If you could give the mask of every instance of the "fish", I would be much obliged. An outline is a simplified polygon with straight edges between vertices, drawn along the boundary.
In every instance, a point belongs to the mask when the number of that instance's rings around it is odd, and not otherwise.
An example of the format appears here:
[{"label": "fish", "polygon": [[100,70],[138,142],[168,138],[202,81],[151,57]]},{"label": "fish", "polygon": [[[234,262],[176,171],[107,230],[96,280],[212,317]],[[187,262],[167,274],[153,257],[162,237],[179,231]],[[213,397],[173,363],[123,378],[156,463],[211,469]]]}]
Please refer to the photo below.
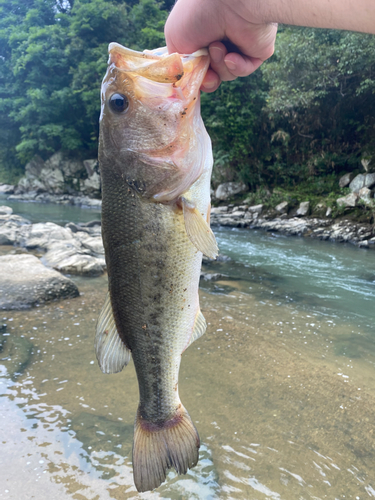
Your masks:
[{"label": "fish", "polygon": [[139,404],[135,420],[132,460],[135,487],[141,492],[153,490],[166,480],[167,469],[174,467],[178,474],[184,474],[198,463],[200,439],[192,420],[179,397],[178,376],[182,353],[206,331],[206,322],[200,310],[198,292],[202,254],[214,259],[218,253],[217,243],[209,224],[210,208],[210,180],[213,161],[211,142],[200,115],[200,87],[209,65],[208,51],[203,49],[191,54],[169,54],[165,48],[141,52],[131,50],[117,43],[110,43],[107,73],[102,81],[99,144],[99,161],[102,184],[102,233],[108,276],[108,293],[97,323],[95,345],[99,366],[104,373],[118,373],[133,359],[139,386]]}]

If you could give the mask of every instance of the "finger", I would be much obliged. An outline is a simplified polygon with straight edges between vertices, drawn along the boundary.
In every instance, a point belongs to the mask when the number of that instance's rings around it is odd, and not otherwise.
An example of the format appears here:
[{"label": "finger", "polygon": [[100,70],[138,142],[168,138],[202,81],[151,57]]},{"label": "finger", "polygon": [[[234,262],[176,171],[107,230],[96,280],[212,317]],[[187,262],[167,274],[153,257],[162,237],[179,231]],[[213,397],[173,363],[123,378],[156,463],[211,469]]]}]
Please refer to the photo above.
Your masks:
[{"label": "finger", "polygon": [[263,61],[262,59],[251,57],[246,56],[236,53],[231,53],[226,55],[223,61],[228,71],[232,75],[235,77],[244,77],[249,75],[259,68]]},{"label": "finger", "polygon": [[204,79],[201,86],[201,90],[207,93],[210,93],[215,91],[220,85],[221,81],[218,75],[212,69],[208,69],[208,70]]},{"label": "finger", "polygon": [[233,80],[237,77],[232,74],[226,65],[224,60],[227,55],[227,50],[224,44],[220,42],[214,42],[209,45],[209,50],[211,61],[210,68],[217,74],[221,81],[229,81]]}]

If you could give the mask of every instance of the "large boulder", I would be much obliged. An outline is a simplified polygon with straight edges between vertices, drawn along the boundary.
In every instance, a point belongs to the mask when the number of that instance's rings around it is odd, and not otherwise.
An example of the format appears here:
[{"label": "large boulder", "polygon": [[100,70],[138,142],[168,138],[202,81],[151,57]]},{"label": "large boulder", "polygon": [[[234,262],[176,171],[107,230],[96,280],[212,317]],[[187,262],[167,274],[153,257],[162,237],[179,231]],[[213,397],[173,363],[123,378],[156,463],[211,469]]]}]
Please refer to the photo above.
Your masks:
[{"label": "large boulder", "polygon": [[288,212],[289,205],[287,201],[283,201],[285,202],[282,202],[275,207],[275,210],[280,213],[283,214]]},{"label": "large boulder", "polygon": [[366,174],[359,174],[350,182],[349,186],[349,190],[350,189],[352,193],[358,193],[364,186]]},{"label": "large boulder", "polygon": [[10,207],[6,206],[2,205],[4,206],[0,206],[0,215],[11,215],[13,213],[13,209]]},{"label": "large boulder", "polygon": [[91,176],[88,177],[88,178],[81,181],[80,186],[81,191],[84,195],[93,197],[97,197],[100,195],[101,189],[101,178],[98,172],[93,172]]},{"label": "large boulder", "polygon": [[31,224],[28,220],[20,216],[11,214],[0,214],[0,245],[13,245],[17,243],[20,235],[23,230],[29,231]]},{"label": "large boulder", "polygon": [[[82,246],[79,241],[74,240],[70,242],[66,241],[55,242],[50,245],[47,253],[43,256],[42,261],[44,264],[66,274],[82,275],[89,276],[97,276],[103,274],[105,267],[105,262],[104,255],[100,258],[91,255],[89,249]],[[89,238],[87,239],[92,240],[97,238]]]},{"label": "large boulder", "polygon": [[370,189],[366,187],[363,187],[359,192],[358,194],[360,198],[364,203],[368,205],[371,204],[372,200],[372,193]]},{"label": "large boulder", "polygon": [[369,173],[365,174],[358,174],[351,182],[349,186],[350,190],[354,193],[359,193],[359,192],[363,187],[372,188],[375,184],[375,173]]},{"label": "large boulder", "polygon": [[365,178],[364,187],[369,188],[373,188],[375,184],[375,173],[367,173]]},{"label": "large boulder", "polygon": [[41,170],[41,177],[43,180],[46,191],[53,194],[61,194],[65,192],[64,179],[62,172],[58,169],[51,169],[46,167]]},{"label": "large boulder", "polygon": [[15,187],[14,185],[6,184],[0,184],[0,194],[13,194],[14,192]]},{"label": "large boulder", "polygon": [[301,202],[298,209],[297,210],[296,215],[302,217],[307,216],[310,210],[310,205],[309,201],[305,201],[307,202]]},{"label": "large boulder", "polygon": [[26,164],[25,171],[25,176],[21,178],[18,184],[17,189],[17,194],[31,191],[36,193],[45,192],[47,189],[44,183],[41,178],[41,173],[45,165],[41,157],[35,155],[31,161]]},{"label": "large boulder", "polygon": [[346,187],[349,185],[353,178],[353,174],[354,173],[350,172],[342,176],[339,180],[339,187],[342,188]]},{"label": "large boulder", "polygon": [[22,254],[20,255],[10,255],[0,256],[0,309],[6,310],[30,308],[52,300],[70,298],[78,296],[79,292],[77,286],[68,278],[55,271],[44,266],[36,256]]},{"label": "large boulder", "polygon": [[247,192],[248,190],[247,186],[243,183],[239,182],[228,182],[219,185],[215,192],[215,197],[220,200],[226,200],[237,194],[239,194]]},{"label": "large boulder", "polygon": [[72,195],[76,195],[82,190],[86,195],[99,197],[100,191],[100,178],[98,170],[97,160],[85,160],[85,162],[67,157],[61,151],[52,155],[49,159],[44,162],[39,156],[35,156],[25,167],[25,175],[19,182],[16,192],[17,195],[31,192],[36,194],[34,197],[41,193],[48,193],[54,195],[61,195],[66,193]]},{"label": "large boulder", "polygon": [[20,236],[20,244],[28,249],[37,248],[47,249],[54,240],[71,240],[73,237],[72,230],[63,227],[51,222],[45,223],[38,223],[30,225],[30,227],[23,231]]},{"label": "large boulder", "polygon": [[336,200],[337,205],[341,207],[352,208],[354,208],[357,204],[358,198],[359,198],[358,194],[357,194],[353,192],[344,197],[342,197]]}]

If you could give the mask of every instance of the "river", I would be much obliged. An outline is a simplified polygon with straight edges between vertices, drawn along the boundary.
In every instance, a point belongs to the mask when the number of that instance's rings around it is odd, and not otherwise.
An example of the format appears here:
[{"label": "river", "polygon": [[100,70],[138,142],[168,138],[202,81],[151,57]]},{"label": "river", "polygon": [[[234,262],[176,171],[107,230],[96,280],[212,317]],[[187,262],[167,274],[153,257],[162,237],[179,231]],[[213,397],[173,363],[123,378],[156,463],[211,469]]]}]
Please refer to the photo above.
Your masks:
[{"label": "river", "polygon": [[[95,323],[105,296],[106,277],[86,279],[74,277],[82,295],[76,299],[52,303],[29,311],[3,312],[1,322],[8,325],[0,343],[0,443],[0,498],[23,500],[52,498],[81,500],[132,499],[240,499],[253,500],[362,499],[375,498],[375,448],[374,425],[375,395],[375,253],[351,246],[239,229],[214,228],[222,254],[229,256],[232,260],[205,265],[205,271],[222,274],[217,281],[201,281],[201,307],[208,323],[208,331],[183,354],[180,376],[180,396],[198,428],[202,443],[198,466],[179,478],[171,471],[165,484],[153,492],[138,494],[133,486],[131,463],[133,424],[139,392],[132,363],[117,375],[103,375],[97,365],[93,345]],[[27,203],[13,208],[33,221],[50,220],[60,222],[96,219],[100,214],[91,210]],[[2,246],[1,253],[12,250]]]}]

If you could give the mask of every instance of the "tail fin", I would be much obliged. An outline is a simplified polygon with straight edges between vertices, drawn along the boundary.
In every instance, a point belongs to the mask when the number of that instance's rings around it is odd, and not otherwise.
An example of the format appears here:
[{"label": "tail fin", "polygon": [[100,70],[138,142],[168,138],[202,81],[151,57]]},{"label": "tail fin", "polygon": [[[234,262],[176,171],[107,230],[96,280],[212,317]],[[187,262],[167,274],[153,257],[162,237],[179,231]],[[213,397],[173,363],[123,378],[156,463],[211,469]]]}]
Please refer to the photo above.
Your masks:
[{"label": "tail fin", "polygon": [[166,470],[174,466],[178,474],[186,474],[187,470],[198,463],[200,442],[198,433],[186,409],[181,405],[174,417],[163,424],[154,424],[143,420],[138,411],[135,424],[133,451],[133,469],[135,486],[139,492],[148,491],[158,487],[166,478]]}]

